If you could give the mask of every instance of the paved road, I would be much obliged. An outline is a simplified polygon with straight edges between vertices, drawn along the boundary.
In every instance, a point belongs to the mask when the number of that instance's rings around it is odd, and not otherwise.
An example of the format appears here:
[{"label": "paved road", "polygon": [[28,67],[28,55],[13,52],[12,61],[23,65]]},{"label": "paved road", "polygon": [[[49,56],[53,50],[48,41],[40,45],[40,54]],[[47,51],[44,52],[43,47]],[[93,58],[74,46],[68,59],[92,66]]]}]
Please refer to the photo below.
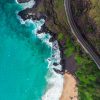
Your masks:
[{"label": "paved road", "polygon": [[77,39],[80,44],[84,49],[90,56],[94,61],[99,69],[100,69],[100,58],[93,50],[89,44],[85,41],[77,27],[74,21],[72,14],[70,2],[72,0],[64,0],[64,5],[66,13],[66,14],[68,21],[69,24],[72,32]]}]

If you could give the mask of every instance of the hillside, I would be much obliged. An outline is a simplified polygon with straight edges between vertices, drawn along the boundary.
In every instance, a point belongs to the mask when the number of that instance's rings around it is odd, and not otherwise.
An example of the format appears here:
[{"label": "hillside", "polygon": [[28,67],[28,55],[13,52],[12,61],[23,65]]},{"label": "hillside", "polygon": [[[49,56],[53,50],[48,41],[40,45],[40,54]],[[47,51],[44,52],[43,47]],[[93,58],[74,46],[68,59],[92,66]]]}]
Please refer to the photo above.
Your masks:
[{"label": "hillside", "polygon": [[[61,55],[62,59],[62,64],[64,68],[63,69],[68,71],[73,74],[77,77],[79,81],[78,84],[79,96],[80,100],[100,100],[100,72],[95,64],[89,56],[82,48],[77,41],[70,30],[67,20],[64,8],[64,0],[35,0],[39,3],[34,8],[25,10],[22,14],[23,15],[30,18],[34,19],[34,15],[38,13],[41,14],[46,15],[46,21],[45,26],[51,31],[53,36],[58,40],[61,52],[63,53]],[[97,53],[98,54],[100,54],[100,8],[100,0],[71,0],[73,15],[78,28],[83,36],[91,46]],[[32,14],[33,15],[28,15],[27,13],[31,14],[28,12],[31,12]]]},{"label": "hillside", "polygon": [[100,0],[73,0],[72,5],[73,13],[75,17],[75,20],[77,25],[81,31],[84,37],[91,45],[100,56]]}]

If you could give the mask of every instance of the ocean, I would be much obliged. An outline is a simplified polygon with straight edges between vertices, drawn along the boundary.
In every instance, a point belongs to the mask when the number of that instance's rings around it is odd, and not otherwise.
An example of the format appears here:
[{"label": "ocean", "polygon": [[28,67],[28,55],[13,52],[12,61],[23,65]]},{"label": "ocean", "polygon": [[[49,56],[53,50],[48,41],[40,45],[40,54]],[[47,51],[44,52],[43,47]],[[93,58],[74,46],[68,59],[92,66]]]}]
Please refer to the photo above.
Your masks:
[{"label": "ocean", "polygon": [[[63,85],[63,76],[60,75],[55,72],[54,72],[53,68],[61,69],[60,60],[60,54],[59,47],[57,41],[56,41],[52,43],[49,42],[50,37],[49,33],[45,33],[37,34],[37,30],[41,28],[41,27],[45,22],[46,21],[42,19],[37,21],[38,20],[32,21],[31,19],[24,21],[17,15],[18,12],[28,7],[31,7],[36,3],[32,0],[30,1],[32,2],[21,4],[17,4],[19,3],[13,0],[0,0],[0,100],[59,100],[61,93]],[[59,66],[54,66],[53,63],[57,61],[58,65]],[[56,48],[53,46],[56,45]]]}]

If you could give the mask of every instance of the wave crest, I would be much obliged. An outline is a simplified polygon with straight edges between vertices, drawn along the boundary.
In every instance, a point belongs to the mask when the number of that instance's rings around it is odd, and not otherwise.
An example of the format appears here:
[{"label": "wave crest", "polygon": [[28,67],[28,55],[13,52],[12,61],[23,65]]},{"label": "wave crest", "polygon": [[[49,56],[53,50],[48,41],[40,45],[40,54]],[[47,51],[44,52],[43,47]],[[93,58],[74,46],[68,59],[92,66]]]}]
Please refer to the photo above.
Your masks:
[{"label": "wave crest", "polygon": [[[41,26],[46,22],[44,21],[46,20],[42,19],[39,21],[36,20],[34,21],[30,19],[25,20],[25,21],[19,17],[18,17],[22,25],[23,24],[28,25],[33,24],[35,28],[31,31],[33,31],[32,33],[36,35],[38,38],[42,40],[42,42],[45,42],[51,49],[51,57],[47,59],[48,63],[48,73],[46,77],[47,82],[47,86],[45,90],[45,92],[41,98],[43,99],[41,100],[59,100],[60,97],[63,89],[63,76],[59,74],[58,74],[52,69],[55,68],[61,70],[62,66],[60,64],[61,57],[60,56],[60,52],[59,48],[58,43],[56,40],[53,42],[49,42],[49,40],[51,37],[52,36],[48,33],[49,34],[44,33],[38,34],[37,31],[41,29]],[[53,65],[53,63],[57,63],[59,65],[55,66]]]}]

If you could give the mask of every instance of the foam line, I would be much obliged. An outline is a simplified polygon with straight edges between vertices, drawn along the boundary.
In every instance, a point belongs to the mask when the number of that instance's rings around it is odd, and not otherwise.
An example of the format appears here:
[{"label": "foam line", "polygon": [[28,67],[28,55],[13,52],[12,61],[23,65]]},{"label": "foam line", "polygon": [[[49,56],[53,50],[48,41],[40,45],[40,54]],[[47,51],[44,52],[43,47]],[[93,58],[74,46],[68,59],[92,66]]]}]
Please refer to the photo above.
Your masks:
[{"label": "foam line", "polygon": [[[33,21],[32,19],[28,19],[24,21],[24,20],[19,17],[18,17],[21,23],[21,24],[30,25],[30,24],[34,25],[35,29],[32,30],[33,35],[34,34],[40,39],[48,45],[51,49],[51,57],[47,59],[48,63],[48,71],[49,69],[47,76],[46,75],[47,85],[45,91],[45,92],[41,98],[43,99],[41,100],[59,100],[60,97],[62,92],[63,86],[63,76],[59,74],[58,74],[52,69],[55,68],[61,70],[62,66],[60,64],[61,57],[60,56],[60,52],[59,48],[58,43],[56,40],[53,42],[49,42],[49,40],[51,37],[49,33],[45,34],[47,33],[43,33],[39,34],[36,32],[41,29],[41,26],[46,22],[44,21],[46,20],[42,19],[38,21],[37,20]],[[55,62],[59,64],[56,66],[53,65],[54,61]]]}]

